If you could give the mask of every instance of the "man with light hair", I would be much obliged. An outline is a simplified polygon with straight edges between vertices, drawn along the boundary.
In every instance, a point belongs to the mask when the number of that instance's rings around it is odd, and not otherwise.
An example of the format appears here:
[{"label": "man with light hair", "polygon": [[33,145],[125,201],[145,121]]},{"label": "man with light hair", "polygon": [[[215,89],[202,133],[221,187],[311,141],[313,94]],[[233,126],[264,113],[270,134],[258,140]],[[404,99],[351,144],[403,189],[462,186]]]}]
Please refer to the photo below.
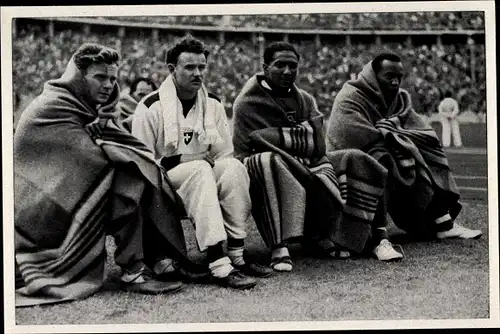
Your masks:
[{"label": "man with light hair", "polygon": [[117,247],[114,253],[115,263],[121,267],[120,286],[124,291],[148,294],[158,294],[176,291],[182,287],[182,282],[176,281],[164,282],[150,270],[165,257],[174,258],[183,265],[189,264],[180,218],[184,215],[181,199],[176,194],[169,182],[165,171],[154,159],[152,152],[138,140],[116,124],[114,108],[119,98],[119,88],[116,82],[119,56],[116,50],[97,44],[84,44],[74,54],[61,78],[46,82],[43,91],[22,113],[14,138],[14,167],[16,287],[16,305],[24,306],[72,300],[84,298],[98,291],[104,283],[105,241],[107,233],[113,236]]}]

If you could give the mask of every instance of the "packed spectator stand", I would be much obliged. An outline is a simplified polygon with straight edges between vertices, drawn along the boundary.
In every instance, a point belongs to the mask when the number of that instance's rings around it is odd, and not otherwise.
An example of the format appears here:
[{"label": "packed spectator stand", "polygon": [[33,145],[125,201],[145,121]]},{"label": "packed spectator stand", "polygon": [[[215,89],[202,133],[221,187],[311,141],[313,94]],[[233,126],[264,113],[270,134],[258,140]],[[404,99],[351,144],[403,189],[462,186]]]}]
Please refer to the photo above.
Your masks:
[{"label": "packed spectator stand", "polygon": [[[295,15],[227,16],[116,17],[98,18],[98,22],[115,21],[126,22],[120,26],[95,24],[96,18],[88,24],[29,19],[17,19],[13,41],[13,76],[14,92],[24,100],[28,100],[40,92],[45,81],[59,77],[64,70],[72,53],[84,42],[96,42],[117,48],[122,53],[122,61],[119,77],[120,84],[123,90],[138,76],[150,77],[159,84],[167,74],[165,59],[166,51],[177,38],[181,37],[188,31],[206,43],[211,52],[209,59],[209,70],[205,81],[210,91],[222,98],[230,115],[233,101],[248,78],[261,68],[261,55],[264,45],[272,40],[287,39],[296,46],[301,56],[301,65],[298,83],[316,97],[320,110],[328,115],[335,96],[345,81],[355,76],[367,61],[382,50],[394,51],[402,56],[408,71],[404,85],[411,92],[417,112],[427,114],[434,112],[445,90],[451,90],[458,100],[463,110],[469,110],[476,113],[485,111],[486,79],[484,35],[484,15],[478,12],[458,13],[425,12],[421,13],[299,14]],[[251,29],[287,29],[287,33],[235,33],[233,27]],[[169,25],[164,29],[156,30],[132,26],[137,22]],[[312,29],[346,30],[347,37],[342,35],[316,34]],[[386,37],[377,35],[377,30],[391,30],[408,33]],[[184,26],[202,26],[207,28],[201,30],[183,29]],[[372,30],[374,34],[356,35],[355,31]],[[311,33],[293,34],[298,29],[311,29]],[[446,32],[456,32],[455,38],[446,38]],[[411,35],[413,30],[415,37],[413,43],[405,35]],[[419,36],[420,31],[437,33]],[[464,31],[474,31],[474,36]]]},{"label": "packed spectator stand", "polygon": [[[258,27],[294,29],[298,28],[305,29],[311,29],[370,30],[374,29],[403,30],[453,30],[484,29],[484,15],[480,12],[425,12],[403,13],[347,13],[313,14],[265,15],[243,15],[221,16],[161,16],[155,17],[154,21],[160,23],[178,25],[228,26],[239,27]],[[137,16],[123,16],[112,18],[129,22],[151,22],[151,17]]]}]

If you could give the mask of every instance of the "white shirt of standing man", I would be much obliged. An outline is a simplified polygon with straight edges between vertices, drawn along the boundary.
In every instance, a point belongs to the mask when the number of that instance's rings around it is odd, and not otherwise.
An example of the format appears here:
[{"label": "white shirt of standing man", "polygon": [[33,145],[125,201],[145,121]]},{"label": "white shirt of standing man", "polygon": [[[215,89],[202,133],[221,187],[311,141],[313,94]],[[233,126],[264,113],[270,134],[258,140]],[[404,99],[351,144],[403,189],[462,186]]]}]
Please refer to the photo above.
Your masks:
[{"label": "white shirt of standing man", "polygon": [[442,100],[438,107],[438,110],[442,127],[442,143],[443,147],[449,147],[451,143],[451,138],[453,135],[453,143],[455,147],[461,147],[462,145],[459,124],[457,117],[459,113],[459,109],[458,102],[454,99],[449,96]]}]

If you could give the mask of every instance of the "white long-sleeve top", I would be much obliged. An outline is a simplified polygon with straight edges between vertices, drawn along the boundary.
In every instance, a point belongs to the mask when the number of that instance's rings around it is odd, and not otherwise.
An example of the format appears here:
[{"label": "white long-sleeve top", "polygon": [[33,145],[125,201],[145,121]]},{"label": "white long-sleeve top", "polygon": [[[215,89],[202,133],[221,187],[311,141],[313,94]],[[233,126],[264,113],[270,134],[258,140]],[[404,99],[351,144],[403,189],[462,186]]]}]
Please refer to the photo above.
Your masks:
[{"label": "white long-sleeve top", "polygon": [[133,116],[132,123],[132,134],[139,139],[149,148],[154,152],[156,159],[167,158],[181,155],[182,154],[193,154],[207,152],[215,160],[227,157],[233,155],[233,146],[231,136],[231,132],[225,110],[222,104],[214,95],[210,94],[206,105],[212,104],[216,111],[216,125],[220,135],[223,139],[222,143],[212,145],[208,145],[200,143],[197,134],[192,132],[195,123],[194,112],[194,106],[185,118],[181,111],[178,117],[179,124],[178,135],[179,135],[177,149],[171,144],[166,145],[164,138],[164,119],[158,92],[155,91],[142,100],[138,105]]}]

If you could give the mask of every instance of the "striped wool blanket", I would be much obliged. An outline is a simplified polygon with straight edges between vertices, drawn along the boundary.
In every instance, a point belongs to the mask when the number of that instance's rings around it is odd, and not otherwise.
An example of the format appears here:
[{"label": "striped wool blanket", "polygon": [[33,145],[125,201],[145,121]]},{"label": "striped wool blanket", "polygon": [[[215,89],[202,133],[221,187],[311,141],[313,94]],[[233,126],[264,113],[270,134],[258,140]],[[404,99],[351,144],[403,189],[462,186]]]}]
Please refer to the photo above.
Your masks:
[{"label": "striped wool blanket", "polygon": [[[243,159],[253,182],[265,187],[251,187],[251,193],[255,192],[260,194],[251,198],[260,198],[263,190],[277,195],[268,197],[281,199],[278,204],[269,201],[261,208],[259,204],[253,203],[256,221],[272,227],[274,242],[279,242],[279,236],[286,240],[301,236],[318,237],[317,233],[333,233],[332,221],[340,221],[342,208],[342,202],[339,185],[334,169],[325,153],[322,137],[322,116],[302,122],[295,127],[284,127],[268,128],[255,131],[250,135],[251,145],[261,152]],[[284,227],[283,222],[277,223],[285,217],[273,217],[280,212],[288,218]],[[276,184],[270,182],[275,176],[281,180]],[[309,209],[312,204],[317,210]]]},{"label": "striped wool blanket", "polygon": [[[346,82],[335,99],[327,127],[327,146],[329,151],[356,148],[368,153],[389,169],[390,183],[398,189],[398,193],[405,196],[392,196],[395,200],[391,214],[393,218],[397,216],[404,220],[408,220],[408,212],[420,219],[417,211],[424,212],[435,195],[440,197],[442,202],[449,210],[454,219],[461,209],[458,190],[449,167],[446,156],[435,131],[414,111],[409,93],[402,88],[392,103],[387,106],[370,62],[365,66],[356,79]],[[407,197],[403,201],[400,197]]]},{"label": "striped wool blanket", "polygon": [[234,124],[233,140],[235,155],[246,164],[251,180],[250,190],[253,204],[253,215],[265,242],[270,247],[284,241],[305,235],[313,237],[329,237],[338,244],[356,251],[362,250],[371,232],[371,224],[378,201],[385,184],[386,169],[366,154],[358,150],[345,150],[326,153],[323,123],[323,117],[319,112],[312,96],[296,86],[292,88],[301,109],[295,111],[296,121],[291,121],[287,114],[275,101],[271,92],[262,85],[264,78],[262,74],[257,74],[249,80],[235,101],[233,114]]},{"label": "striped wool blanket", "polygon": [[[179,216],[183,214],[182,205],[167,181],[165,171],[153,161],[152,155],[144,145],[109,119],[118,98],[119,90],[116,85],[109,102],[97,109],[92,105],[81,73],[71,60],[66,71],[60,79],[47,82],[41,95],[30,104],[21,117],[14,139],[14,204],[15,251],[16,273],[16,306],[23,306],[72,300],[87,297],[100,289],[104,281],[105,247],[105,235],[112,226],[120,223],[121,219],[140,209],[149,215],[144,219],[153,223],[164,237],[164,245],[174,258],[184,259],[187,255]],[[95,124],[106,123],[100,139],[92,138],[86,130],[87,124]]]}]

